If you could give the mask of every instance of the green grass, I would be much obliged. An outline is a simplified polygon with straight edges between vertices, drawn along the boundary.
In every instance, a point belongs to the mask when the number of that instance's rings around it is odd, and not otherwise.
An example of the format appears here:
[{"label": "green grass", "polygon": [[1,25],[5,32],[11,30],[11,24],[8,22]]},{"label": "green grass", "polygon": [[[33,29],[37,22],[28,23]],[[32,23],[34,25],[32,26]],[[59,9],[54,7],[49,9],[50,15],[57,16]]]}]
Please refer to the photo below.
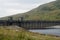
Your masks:
[{"label": "green grass", "polygon": [[6,27],[2,28],[4,27],[0,27],[0,40],[60,40],[60,37],[53,36],[49,35],[45,35],[36,33],[30,32],[26,30],[22,29],[21,28],[17,29],[12,28],[12,29]]}]

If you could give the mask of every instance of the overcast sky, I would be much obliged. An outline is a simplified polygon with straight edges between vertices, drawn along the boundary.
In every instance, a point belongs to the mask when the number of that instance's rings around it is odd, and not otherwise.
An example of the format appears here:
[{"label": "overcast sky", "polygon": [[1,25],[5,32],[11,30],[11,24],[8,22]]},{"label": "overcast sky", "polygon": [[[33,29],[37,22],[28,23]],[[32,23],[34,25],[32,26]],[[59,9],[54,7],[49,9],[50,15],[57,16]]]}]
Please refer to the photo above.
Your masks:
[{"label": "overcast sky", "polygon": [[35,8],[40,5],[46,3],[53,1],[55,0],[0,0],[0,17],[8,16],[9,15],[13,15],[19,13],[23,13],[28,11],[34,8]]}]

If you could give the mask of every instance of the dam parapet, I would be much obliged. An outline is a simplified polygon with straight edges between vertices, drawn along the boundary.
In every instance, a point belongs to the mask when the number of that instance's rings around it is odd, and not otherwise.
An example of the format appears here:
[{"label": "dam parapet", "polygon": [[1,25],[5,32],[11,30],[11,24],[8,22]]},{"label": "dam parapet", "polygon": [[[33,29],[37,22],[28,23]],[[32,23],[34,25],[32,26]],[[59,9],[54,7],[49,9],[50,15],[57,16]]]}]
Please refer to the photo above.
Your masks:
[{"label": "dam parapet", "polygon": [[[27,20],[29,21],[23,20],[23,17],[22,17],[17,20],[13,20],[12,16],[11,18],[10,16],[8,20],[0,20],[0,25],[5,26],[5,25],[8,26],[12,25],[16,25],[23,28],[28,29],[35,29],[48,28],[54,28],[51,26],[55,26],[60,25],[60,21],[45,21],[37,20],[39,21],[31,20]],[[59,28],[60,28],[60,27],[59,26]]]}]

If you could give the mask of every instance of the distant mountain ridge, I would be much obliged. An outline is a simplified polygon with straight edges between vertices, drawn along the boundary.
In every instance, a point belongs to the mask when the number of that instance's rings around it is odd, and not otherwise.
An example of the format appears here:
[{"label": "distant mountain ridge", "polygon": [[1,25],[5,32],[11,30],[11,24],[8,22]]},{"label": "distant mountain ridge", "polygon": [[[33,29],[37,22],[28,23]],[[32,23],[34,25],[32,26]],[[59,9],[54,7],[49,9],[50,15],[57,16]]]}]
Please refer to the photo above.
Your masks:
[{"label": "distant mountain ridge", "polygon": [[[22,14],[13,15],[12,17],[15,19],[18,19],[19,17],[23,17],[25,21],[26,20],[45,20],[49,21],[47,20],[52,21],[57,21],[58,20],[59,22],[60,18],[60,1],[58,0],[55,1],[41,5],[38,7],[34,9],[32,9],[32,10]],[[8,19],[8,17],[3,17],[5,18],[0,18],[3,19]]]}]

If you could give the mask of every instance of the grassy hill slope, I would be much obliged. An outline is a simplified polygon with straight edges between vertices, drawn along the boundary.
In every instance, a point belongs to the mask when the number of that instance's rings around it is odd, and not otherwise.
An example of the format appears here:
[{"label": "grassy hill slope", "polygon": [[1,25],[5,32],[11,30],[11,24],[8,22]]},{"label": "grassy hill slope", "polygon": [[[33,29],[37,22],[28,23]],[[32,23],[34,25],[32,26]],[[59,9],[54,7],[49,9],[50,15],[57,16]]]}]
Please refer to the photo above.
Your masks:
[{"label": "grassy hill slope", "polygon": [[[60,20],[60,1],[58,0],[56,1],[55,1],[41,5],[38,7],[34,9],[32,9],[32,10],[22,14],[13,15],[12,17],[15,19],[17,19],[22,16],[22,18],[23,16],[25,20],[46,20],[55,21]],[[1,18],[4,19],[8,19],[8,17],[3,17],[5,18]]]},{"label": "grassy hill slope", "polygon": [[46,35],[35,33],[30,32],[20,28],[18,29],[13,28],[11,29],[12,28],[8,28],[12,26],[6,27],[4,27],[0,26],[0,40],[60,40],[60,37],[58,37]]}]

